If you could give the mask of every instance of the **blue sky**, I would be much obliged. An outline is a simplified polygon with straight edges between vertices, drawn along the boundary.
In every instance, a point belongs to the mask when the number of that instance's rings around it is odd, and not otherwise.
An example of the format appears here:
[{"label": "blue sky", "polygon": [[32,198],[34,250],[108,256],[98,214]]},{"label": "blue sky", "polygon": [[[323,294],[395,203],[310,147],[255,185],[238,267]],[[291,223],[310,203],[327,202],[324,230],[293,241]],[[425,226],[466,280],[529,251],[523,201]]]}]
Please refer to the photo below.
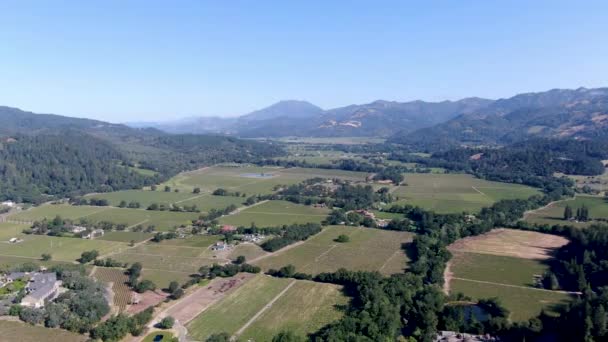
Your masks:
[{"label": "blue sky", "polygon": [[2,0],[0,6],[0,104],[40,112],[95,118],[116,122],[166,120],[179,117],[209,115],[233,116],[261,108],[283,99],[302,99],[327,108],[382,99],[404,101],[419,99],[434,101],[474,96],[493,98],[506,97],[523,92],[565,88],[608,86],[608,1],[252,1],[22,1]]}]

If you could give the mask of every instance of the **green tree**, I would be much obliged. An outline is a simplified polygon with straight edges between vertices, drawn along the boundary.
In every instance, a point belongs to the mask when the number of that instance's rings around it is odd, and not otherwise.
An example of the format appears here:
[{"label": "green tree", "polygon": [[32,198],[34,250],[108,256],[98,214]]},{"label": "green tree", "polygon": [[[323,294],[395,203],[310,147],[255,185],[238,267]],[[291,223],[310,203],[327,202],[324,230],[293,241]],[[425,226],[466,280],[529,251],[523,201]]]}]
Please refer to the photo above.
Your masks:
[{"label": "green tree", "polygon": [[289,331],[283,331],[273,337],[272,342],[304,342],[303,338],[294,334],[293,332]]},{"label": "green tree", "polygon": [[46,261],[48,261],[52,259],[52,255],[48,253],[43,253],[41,256],[41,260]]},{"label": "green tree", "polygon": [[234,263],[238,265],[244,264],[246,261],[246,257],[242,255],[238,255],[234,262]]},{"label": "green tree", "polygon": [[340,234],[335,240],[337,242],[342,243],[346,243],[350,241],[350,237],[344,234]]},{"label": "green tree", "polygon": [[168,316],[164,318],[159,322],[158,327],[162,329],[171,329],[173,326],[175,322],[175,320],[172,316]]},{"label": "green tree", "polygon": [[572,208],[568,205],[567,205],[564,210],[564,220],[569,220],[573,217],[573,213]]}]

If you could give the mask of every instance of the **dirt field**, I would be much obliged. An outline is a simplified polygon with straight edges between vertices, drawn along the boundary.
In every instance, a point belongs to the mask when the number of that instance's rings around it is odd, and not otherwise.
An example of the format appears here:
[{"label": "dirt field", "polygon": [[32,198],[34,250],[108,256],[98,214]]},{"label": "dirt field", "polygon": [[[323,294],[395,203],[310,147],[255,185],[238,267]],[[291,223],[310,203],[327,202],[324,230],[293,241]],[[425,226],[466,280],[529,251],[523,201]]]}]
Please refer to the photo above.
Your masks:
[{"label": "dirt field", "polygon": [[132,293],[132,296],[137,296],[141,299],[138,304],[133,304],[128,307],[127,311],[129,314],[133,314],[138,313],[144,310],[150,306],[153,306],[161,302],[167,298],[168,294],[159,290],[154,291],[148,291],[142,294]]},{"label": "dirt field", "polygon": [[568,240],[559,236],[534,232],[508,229],[495,229],[490,232],[482,235],[462,239],[449,246],[450,251],[455,252],[468,252],[516,257],[519,258],[545,260],[551,257],[551,253],[558,248],[568,243]]},{"label": "dirt field", "polygon": [[203,311],[212,304],[238,288],[251,279],[255,275],[247,273],[239,273],[235,277],[227,278],[216,278],[209,284],[198,289],[189,295],[185,297],[177,303],[166,310],[166,315],[173,317],[184,325],[199,315]]}]

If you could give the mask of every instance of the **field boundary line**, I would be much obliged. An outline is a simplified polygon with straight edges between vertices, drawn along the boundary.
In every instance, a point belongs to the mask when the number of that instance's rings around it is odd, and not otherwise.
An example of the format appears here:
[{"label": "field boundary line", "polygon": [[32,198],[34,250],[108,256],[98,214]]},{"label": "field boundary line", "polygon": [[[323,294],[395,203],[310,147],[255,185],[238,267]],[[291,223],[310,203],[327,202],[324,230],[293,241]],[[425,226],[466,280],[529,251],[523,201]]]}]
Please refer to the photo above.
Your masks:
[{"label": "field boundary line", "polygon": [[176,204],[192,200],[211,194],[210,192],[204,192],[199,195],[184,199],[179,201],[173,202],[173,204]]},{"label": "field boundary line", "polygon": [[318,262],[321,258],[328,254],[332,250],[338,246],[335,244],[333,244],[325,251],[317,256],[314,260],[314,262]]},{"label": "field boundary line", "polygon": [[486,194],[479,190],[474,186],[472,186],[472,190],[473,189],[480,194],[484,196],[489,198],[490,197],[486,195]]},{"label": "field boundary line", "polygon": [[381,267],[378,271],[381,272],[389,262],[390,261],[396,256],[400,253],[402,253],[404,252],[400,250],[396,250],[389,258],[387,258]]},{"label": "field boundary line", "polygon": [[231,338],[231,340],[235,340],[239,336],[256,320],[265,312],[280,298],[296,283],[296,280],[294,279],[279,293],[272,299],[261,309],[247,322],[238,330],[234,334]]},{"label": "field boundary line", "polygon": [[298,241],[294,243],[283,248],[278,250],[278,251],[273,252],[257,257],[248,261],[248,263],[253,263],[261,260],[266,258],[282,254],[284,252],[301,245],[305,243],[305,241]]},{"label": "field boundary line", "polygon": [[328,215],[318,214],[306,214],[286,213],[266,212],[252,211],[248,211],[247,213],[261,214],[268,215],[278,215],[282,216],[286,215],[291,216],[306,216],[321,217],[325,217]]},{"label": "field boundary line", "polygon": [[563,200],[553,201],[542,207],[524,212],[523,216],[523,220],[527,219],[529,215],[534,214],[535,214],[551,207],[556,204],[560,202],[570,201],[575,200],[577,196],[576,195],[574,196]]},{"label": "field boundary line", "polygon": [[91,213],[81,216],[75,219],[80,219],[88,217],[93,215],[96,214],[106,211],[112,208],[113,207],[108,206],[107,208],[105,207],[101,209]]},{"label": "field boundary line", "polygon": [[132,229],[132,228],[145,223],[149,221],[151,219],[146,219],[142,221],[134,224],[125,228],[126,229]]},{"label": "field boundary line", "polygon": [[540,291],[554,293],[559,293],[579,295],[583,293],[581,292],[574,291],[552,290],[525,286],[508,284],[477,280],[456,277],[452,277],[453,280],[458,280],[479,283],[493,285],[508,287]]}]

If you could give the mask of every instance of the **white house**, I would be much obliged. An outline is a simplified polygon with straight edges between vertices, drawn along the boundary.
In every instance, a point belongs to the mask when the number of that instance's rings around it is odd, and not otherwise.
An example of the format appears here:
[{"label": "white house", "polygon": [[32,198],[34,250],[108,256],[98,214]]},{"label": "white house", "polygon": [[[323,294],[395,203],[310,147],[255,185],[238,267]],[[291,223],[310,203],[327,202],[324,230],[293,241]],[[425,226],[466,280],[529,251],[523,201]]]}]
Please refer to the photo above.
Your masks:
[{"label": "white house", "polygon": [[11,208],[15,206],[16,204],[15,202],[11,201],[3,201],[5,202],[1,202],[0,205],[3,206],[9,207]]},{"label": "white house", "polygon": [[58,295],[58,291],[61,281],[58,281],[55,272],[49,273],[36,273],[30,278],[30,282],[27,284],[26,289],[28,293],[21,301],[21,305],[30,307],[39,308],[45,306],[45,301],[52,300]]}]

